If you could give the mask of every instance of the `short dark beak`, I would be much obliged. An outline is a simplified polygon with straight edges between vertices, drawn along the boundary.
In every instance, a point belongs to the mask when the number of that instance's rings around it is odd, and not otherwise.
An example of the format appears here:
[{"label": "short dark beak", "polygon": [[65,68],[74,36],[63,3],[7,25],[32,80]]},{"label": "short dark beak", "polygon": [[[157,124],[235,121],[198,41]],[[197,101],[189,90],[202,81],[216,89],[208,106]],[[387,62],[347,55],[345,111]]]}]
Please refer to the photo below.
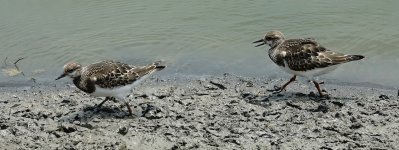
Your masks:
[{"label": "short dark beak", "polygon": [[67,74],[64,73],[62,74],[57,78],[54,80],[58,80],[66,76]]},{"label": "short dark beak", "polygon": [[265,43],[263,39],[261,39],[252,43],[258,43],[262,42],[262,43],[255,46],[256,47],[258,47],[264,45]]}]

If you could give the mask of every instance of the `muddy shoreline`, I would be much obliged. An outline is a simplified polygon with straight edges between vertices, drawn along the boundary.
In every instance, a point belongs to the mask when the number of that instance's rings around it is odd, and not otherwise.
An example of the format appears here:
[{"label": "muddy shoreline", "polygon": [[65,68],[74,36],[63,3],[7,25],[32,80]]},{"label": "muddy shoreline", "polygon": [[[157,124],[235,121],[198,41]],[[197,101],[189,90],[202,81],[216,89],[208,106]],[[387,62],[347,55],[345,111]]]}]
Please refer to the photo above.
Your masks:
[{"label": "muddy shoreline", "polygon": [[295,82],[284,93],[276,94],[266,91],[275,85],[279,85],[289,79],[276,79],[245,77],[226,74],[214,77],[178,78],[153,76],[142,83],[129,97],[135,116],[127,116],[127,111],[123,104],[108,102],[101,108],[94,107],[104,98],[93,98],[82,92],[72,85],[41,85],[18,87],[0,87],[0,144],[6,149],[158,149],[399,149],[399,100],[397,90],[366,87],[351,85],[336,85],[327,83],[321,86],[328,91],[330,99],[321,100],[313,96],[316,91],[311,83]]}]

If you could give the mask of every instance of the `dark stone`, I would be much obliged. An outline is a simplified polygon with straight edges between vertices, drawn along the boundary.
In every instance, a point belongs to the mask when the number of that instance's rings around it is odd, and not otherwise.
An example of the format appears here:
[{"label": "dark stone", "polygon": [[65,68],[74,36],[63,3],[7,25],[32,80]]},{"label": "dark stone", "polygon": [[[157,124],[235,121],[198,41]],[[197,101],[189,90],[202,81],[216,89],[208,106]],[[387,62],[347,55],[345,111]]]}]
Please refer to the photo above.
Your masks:
[{"label": "dark stone", "polygon": [[81,127],[83,127],[87,128],[91,130],[91,129],[95,129],[94,128],[91,124],[85,123],[87,124],[80,124]]},{"label": "dark stone", "polygon": [[294,94],[299,97],[303,97],[307,95],[306,94],[298,92],[299,93]]},{"label": "dark stone", "polygon": [[321,148],[320,146],[320,149],[325,150],[332,150],[334,149],[326,146],[322,146]]},{"label": "dark stone", "polygon": [[332,101],[331,103],[340,107],[344,106],[344,103],[343,103],[336,101]]},{"label": "dark stone", "polygon": [[60,126],[59,126],[57,130],[57,131],[61,131],[67,133],[71,133],[76,131],[76,129],[72,127]]},{"label": "dark stone", "polygon": [[119,128],[118,133],[122,135],[126,135],[128,132],[128,128],[124,127],[120,127],[122,128]]},{"label": "dark stone", "polygon": [[363,107],[366,105],[363,103],[358,102],[357,105]]},{"label": "dark stone", "polygon": [[382,100],[388,99],[390,98],[386,95],[383,95],[383,94],[378,97]]},{"label": "dark stone", "polygon": [[348,128],[353,129],[358,129],[364,126],[360,123],[356,123],[354,124],[353,124]]},{"label": "dark stone", "polygon": [[317,96],[314,92],[310,92],[308,96],[311,97],[317,97]]},{"label": "dark stone", "polygon": [[244,98],[245,98],[251,95],[250,93],[243,93],[240,95]]},{"label": "dark stone", "polygon": [[3,130],[8,128],[9,126],[4,124],[0,124],[0,130]]},{"label": "dark stone", "polygon": [[182,118],[183,118],[185,117],[181,115],[177,115],[176,118],[176,120],[178,120]]},{"label": "dark stone", "polygon": [[164,95],[158,95],[160,96],[156,96],[160,99],[163,99],[168,96]]},{"label": "dark stone", "polygon": [[155,106],[151,105],[144,104],[144,106],[142,106],[143,112],[142,110],[143,117],[147,118],[148,119],[159,119],[163,117],[163,113],[161,109]]},{"label": "dark stone", "polygon": [[326,105],[319,105],[317,109],[312,109],[309,111],[316,112],[320,112],[327,113],[329,109]]},{"label": "dark stone", "polygon": [[301,107],[290,102],[287,102],[286,105],[297,109],[302,110],[302,108]]},{"label": "dark stone", "polygon": [[224,142],[233,143],[237,145],[241,145],[241,143],[235,139],[225,139]]},{"label": "dark stone", "polygon": [[149,96],[145,94],[141,94],[143,95],[140,95],[134,98],[144,98],[145,99],[149,97]]},{"label": "dark stone", "polygon": [[227,89],[225,86],[220,83],[217,83],[213,81],[210,81],[210,83],[214,85],[220,89],[224,90]]},{"label": "dark stone", "polygon": [[70,103],[72,101],[65,99],[60,103]]}]

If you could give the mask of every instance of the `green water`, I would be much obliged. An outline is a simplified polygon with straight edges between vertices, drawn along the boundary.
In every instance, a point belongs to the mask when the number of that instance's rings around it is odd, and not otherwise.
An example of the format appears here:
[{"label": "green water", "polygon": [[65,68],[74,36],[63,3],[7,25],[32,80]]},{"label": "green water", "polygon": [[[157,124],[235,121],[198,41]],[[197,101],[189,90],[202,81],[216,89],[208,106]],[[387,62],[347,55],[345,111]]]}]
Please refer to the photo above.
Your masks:
[{"label": "green water", "polygon": [[[0,76],[0,83],[9,82],[26,81],[26,78],[34,77],[38,82],[51,81],[60,73],[64,63],[73,60],[86,64],[105,59],[116,59],[128,63],[143,64],[161,59],[165,60],[170,67],[161,74],[192,74],[196,75],[219,74],[226,72],[242,75],[256,76],[261,75],[276,77],[281,75],[285,78],[289,76],[274,65],[267,56],[266,51],[268,47],[255,48],[252,42],[261,38],[265,32],[272,30],[280,30],[289,38],[313,37],[326,47],[345,53],[366,55],[366,59],[346,64],[322,78],[354,83],[367,82],[396,87],[399,83],[398,77],[399,53],[399,8],[399,1],[393,0],[378,1],[374,0],[360,0],[356,1],[340,0],[330,1],[308,0],[286,0],[274,1],[260,0],[248,1],[236,0],[222,1],[218,0],[158,1],[153,0],[139,1],[98,0],[84,1],[22,0],[18,1],[2,0],[0,4],[0,43],[1,61],[7,56],[10,64],[19,57],[27,57],[18,63],[26,76],[9,77],[3,73]],[[33,76],[32,70],[43,69],[46,71]]]}]

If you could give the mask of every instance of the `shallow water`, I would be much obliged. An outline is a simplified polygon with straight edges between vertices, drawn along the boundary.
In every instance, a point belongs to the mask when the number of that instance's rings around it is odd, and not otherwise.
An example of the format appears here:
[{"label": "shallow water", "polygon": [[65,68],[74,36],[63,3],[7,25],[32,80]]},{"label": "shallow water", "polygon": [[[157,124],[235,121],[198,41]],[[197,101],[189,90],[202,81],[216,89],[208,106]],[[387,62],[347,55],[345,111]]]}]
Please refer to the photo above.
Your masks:
[{"label": "shallow water", "polygon": [[200,1],[157,1],[153,0],[143,1],[66,1],[34,0],[32,1],[0,1],[0,59],[9,58],[8,66],[12,66],[12,62],[21,57],[27,57],[18,63],[20,68],[24,71],[25,76],[10,77],[4,73],[0,75],[0,82],[12,82],[25,81],[33,76],[39,82],[52,81],[61,71],[63,65],[69,61],[74,60],[85,64],[105,59],[115,59],[129,63],[144,64],[160,59],[165,60],[169,67],[163,74],[194,74],[198,75],[213,74],[220,74],[226,72],[243,75],[289,76],[272,64],[266,53],[267,47],[255,48],[252,42],[261,38],[265,32],[276,29],[280,30],[289,38],[311,37],[316,39],[325,47],[345,53],[366,55],[366,59],[346,64],[323,78],[355,83],[368,82],[393,87],[399,85],[398,75],[399,53],[399,31],[397,27],[399,23],[399,1],[392,0],[382,1],[369,0],[355,1],[340,0],[336,1],[323,1],[309,0],[300,2],[293,0],[269,1],[264,0],[248,1],[231,0],[227,1],[204,0]]}]

